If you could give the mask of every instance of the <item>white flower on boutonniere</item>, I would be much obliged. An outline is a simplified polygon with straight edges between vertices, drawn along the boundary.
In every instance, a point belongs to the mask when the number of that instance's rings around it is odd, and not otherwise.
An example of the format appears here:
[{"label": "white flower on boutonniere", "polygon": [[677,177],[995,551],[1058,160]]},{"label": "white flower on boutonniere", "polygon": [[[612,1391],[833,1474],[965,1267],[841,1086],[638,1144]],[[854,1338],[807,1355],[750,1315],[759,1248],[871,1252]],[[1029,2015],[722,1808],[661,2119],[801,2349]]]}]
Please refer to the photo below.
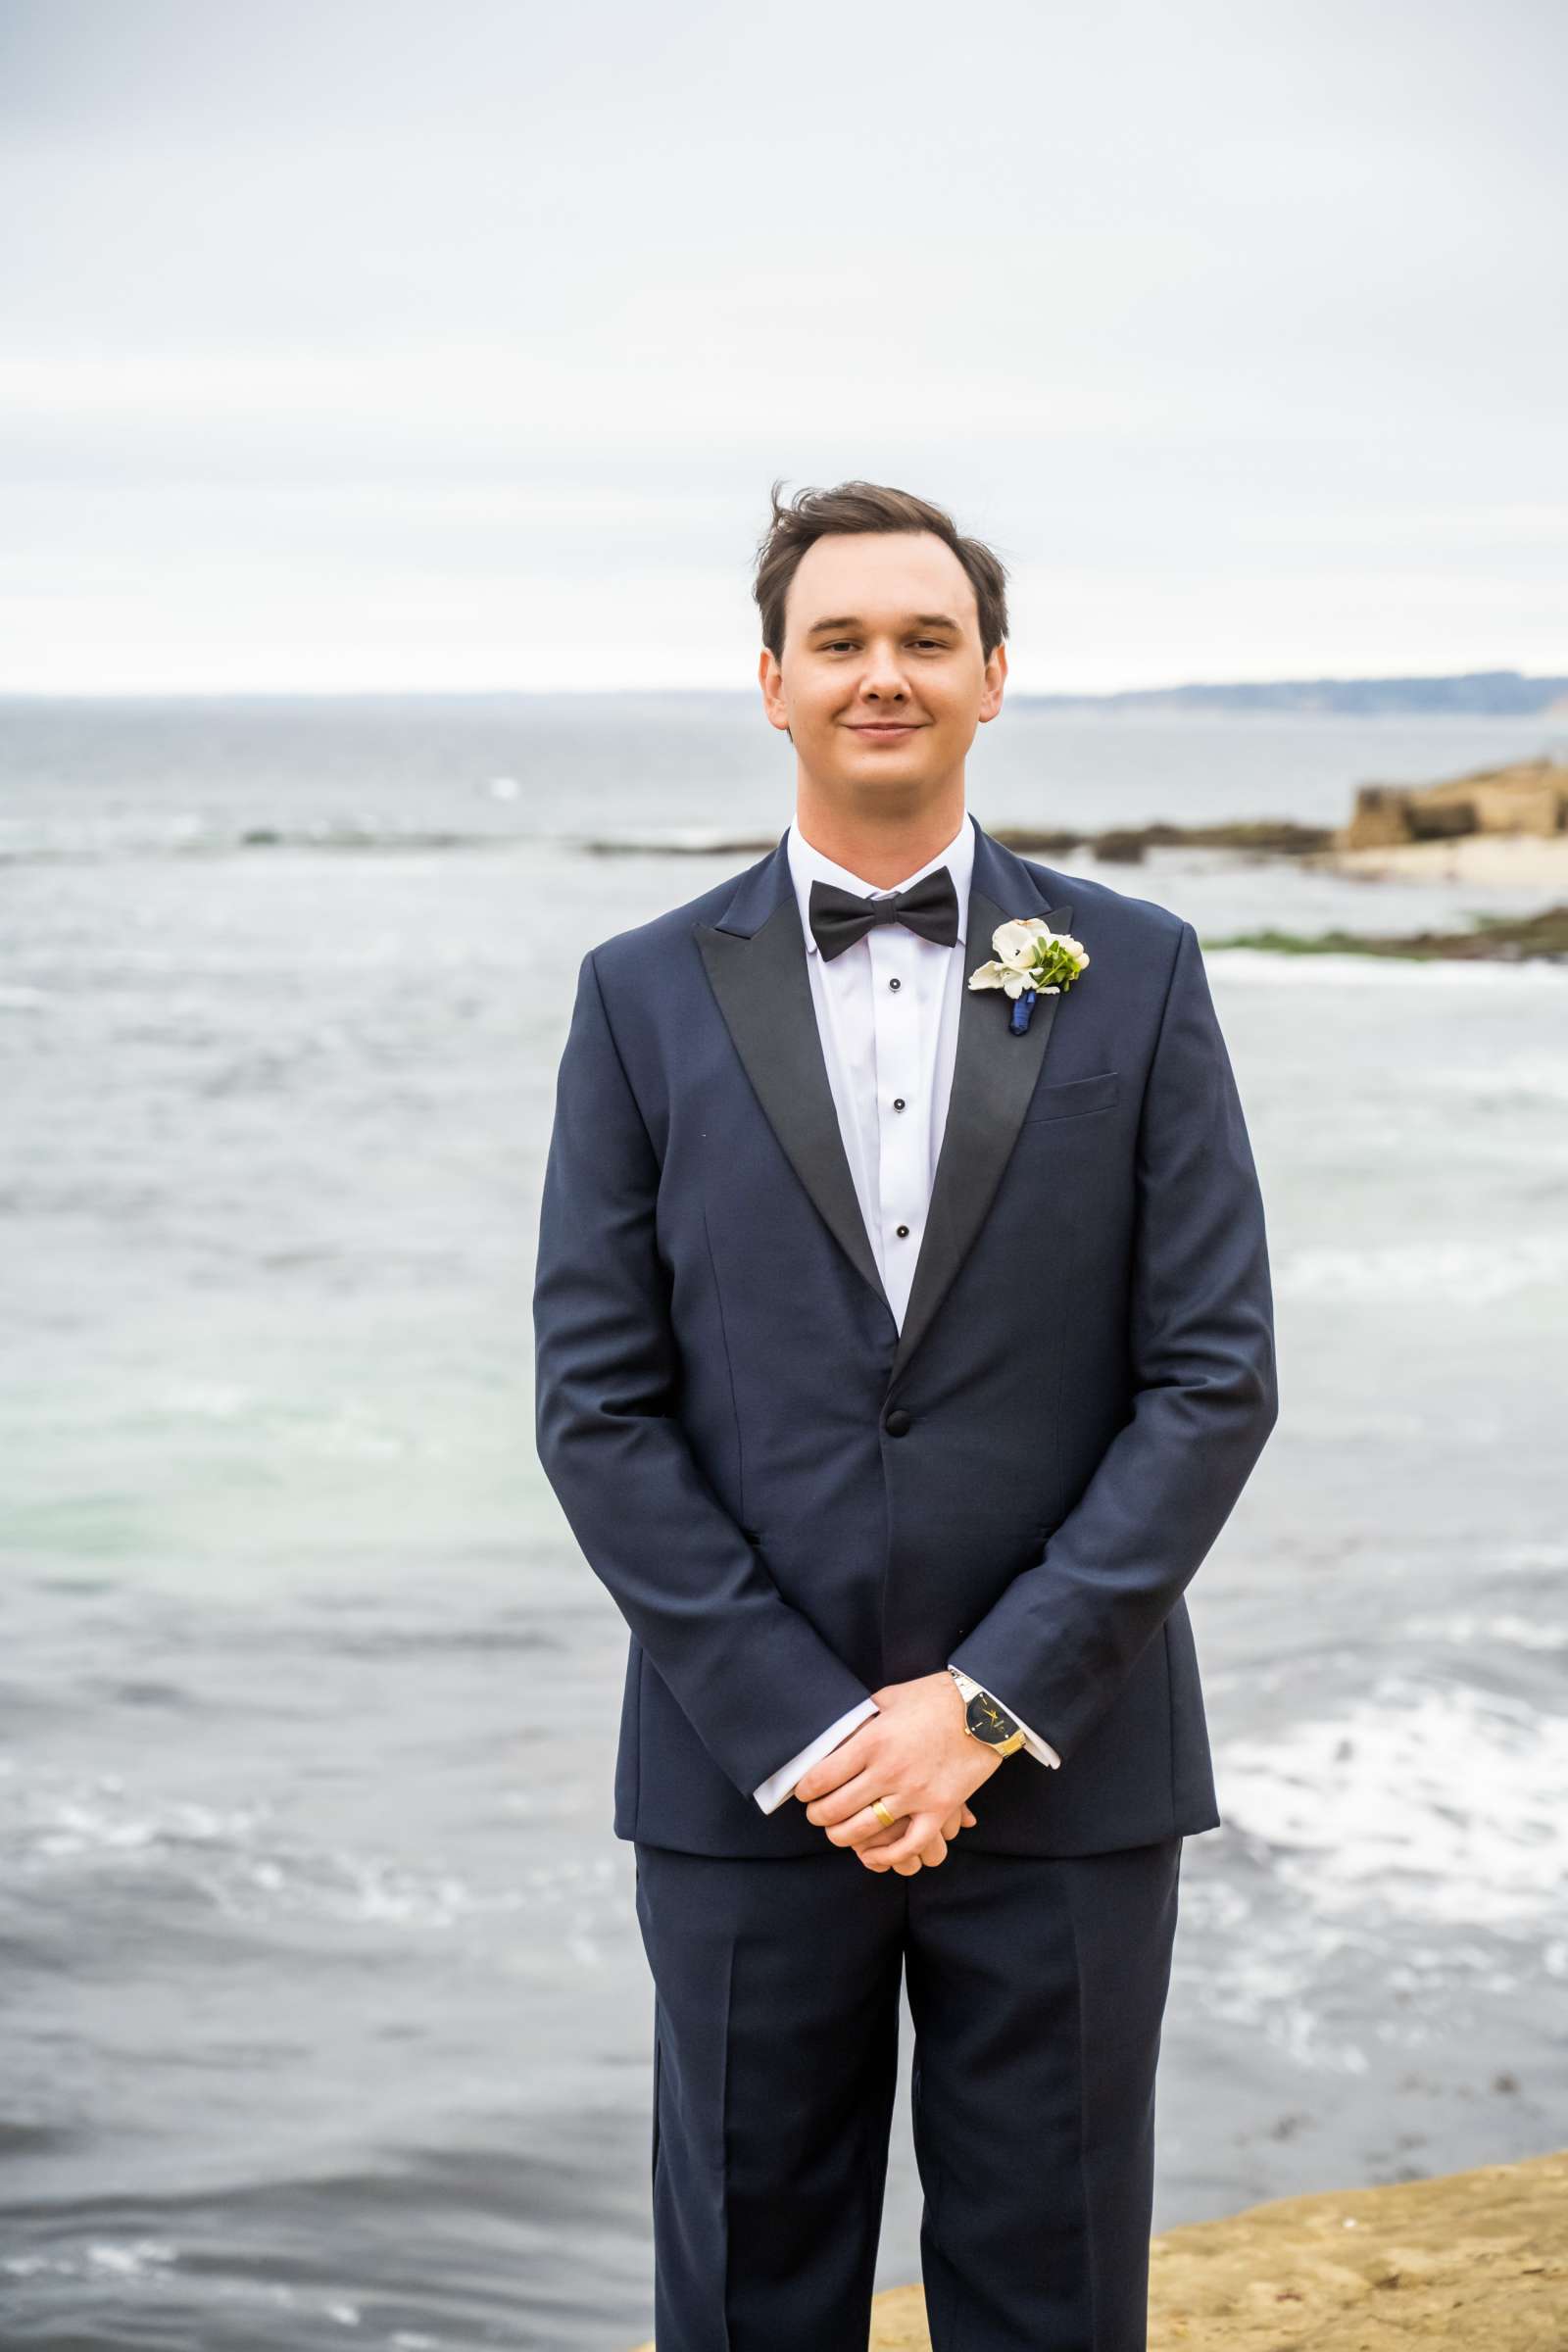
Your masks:
[{"label": "white flower on boutonniere", "polygon": [[996,956],[968,975],[968,988],[1001,988],[1013,1003],[1008,1027],[1014,1035],[1026,1031],[1037,994],[1062,994],[1087,966],[1090,958],[1080,942],[1070,935],[1054,933],[1043,918],[1034,916],[1005,920],[991,936]]}]

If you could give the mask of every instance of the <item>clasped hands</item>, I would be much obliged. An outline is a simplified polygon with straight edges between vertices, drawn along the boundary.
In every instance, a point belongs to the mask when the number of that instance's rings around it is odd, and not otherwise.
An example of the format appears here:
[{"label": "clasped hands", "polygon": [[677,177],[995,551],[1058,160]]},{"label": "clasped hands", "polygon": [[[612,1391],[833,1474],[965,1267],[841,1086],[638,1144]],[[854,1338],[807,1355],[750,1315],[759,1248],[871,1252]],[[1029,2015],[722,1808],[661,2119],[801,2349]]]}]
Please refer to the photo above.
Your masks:
[{"label": "clasped hands", "polygon": [[[924,1865],[939,1865],[961,1828],[977,1822],[965,1799],[1005,1761],[966,1730],[964,1701],[951,1673],[943,1671],[884,1687],[871,1693],[880,1711],[801,1775],[793,1792],[832,1842],[854,1848],[864,1868],[911,1875]],[[871,1808],[879,1797],[897,1818],[890,1829]]]}]

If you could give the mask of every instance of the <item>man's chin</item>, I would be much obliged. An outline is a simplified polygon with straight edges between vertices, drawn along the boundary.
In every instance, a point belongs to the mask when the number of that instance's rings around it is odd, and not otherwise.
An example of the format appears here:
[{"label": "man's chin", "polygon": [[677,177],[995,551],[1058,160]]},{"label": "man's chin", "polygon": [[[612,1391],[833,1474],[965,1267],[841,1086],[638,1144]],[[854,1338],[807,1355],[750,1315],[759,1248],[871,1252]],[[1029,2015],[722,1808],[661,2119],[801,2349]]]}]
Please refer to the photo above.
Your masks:
[{"label": "man's chin", "polygon": [[860,787],[884,775],[906,786],[929,778],[934,781],[943,770],[941,761],[935,756],[928,732],[922,729],[899,741],[877,745],[856,742],[835,745],[833,758],[826,770],[829,775],[836,773],[847,782]]}]

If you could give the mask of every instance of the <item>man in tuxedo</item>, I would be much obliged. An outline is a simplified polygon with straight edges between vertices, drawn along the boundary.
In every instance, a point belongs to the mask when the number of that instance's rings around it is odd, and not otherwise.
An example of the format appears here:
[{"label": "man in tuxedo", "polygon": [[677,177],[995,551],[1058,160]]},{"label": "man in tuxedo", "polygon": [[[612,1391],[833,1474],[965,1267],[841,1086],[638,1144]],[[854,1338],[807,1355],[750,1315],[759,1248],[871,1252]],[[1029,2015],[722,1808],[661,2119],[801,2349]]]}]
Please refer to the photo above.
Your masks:
[{"label": "man in tuxedo", "polygon": [[[1144,2352],[1156,2068],[1184,1838],[1219,1825],[1186,1588],[1233,1508],[1278,1414],[1263,1206],[1234,1078],[1192,925],[1161,906],[1013,855],[967,811],[964,761],[977,725],[998,716],[1005,674],[1004,570],[991,552],[910,493],[854,482],[774,507],[758,564],[763,708],[796,754],[794,821],[765,857],[667,913],[603,941],[581,958],[544,1182],[535,1297],[538,1452],[577,1540],[631,1633],[615,1767],[613,1834],[634,1843],[637,1913],[655,1984],[652,2184],[659,2352],[865,2352],[897,2064],[900,1984],[910,1999],[923,2281],[934,2352]],[[1016,919],[1069,942],[1068,977],[1018,1005],[1003,987],[967,985]]]}]

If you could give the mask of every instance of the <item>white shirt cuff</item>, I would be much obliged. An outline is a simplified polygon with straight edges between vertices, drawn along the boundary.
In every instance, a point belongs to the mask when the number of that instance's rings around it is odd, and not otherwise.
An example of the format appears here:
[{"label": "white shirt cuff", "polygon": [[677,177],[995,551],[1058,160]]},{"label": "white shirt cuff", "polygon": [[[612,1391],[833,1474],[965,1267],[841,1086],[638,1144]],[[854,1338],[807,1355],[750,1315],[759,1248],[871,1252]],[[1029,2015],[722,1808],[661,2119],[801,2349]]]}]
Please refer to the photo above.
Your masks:
[{"label": "white shirt cuff", "polygon": [[861,1721],[881,1711],[868,1696],[843,1715],[757,1788],[753,1795],[764,1813],[771,1813],[791,1795],[796,1781],[817,1760],[842,1741]]}]

